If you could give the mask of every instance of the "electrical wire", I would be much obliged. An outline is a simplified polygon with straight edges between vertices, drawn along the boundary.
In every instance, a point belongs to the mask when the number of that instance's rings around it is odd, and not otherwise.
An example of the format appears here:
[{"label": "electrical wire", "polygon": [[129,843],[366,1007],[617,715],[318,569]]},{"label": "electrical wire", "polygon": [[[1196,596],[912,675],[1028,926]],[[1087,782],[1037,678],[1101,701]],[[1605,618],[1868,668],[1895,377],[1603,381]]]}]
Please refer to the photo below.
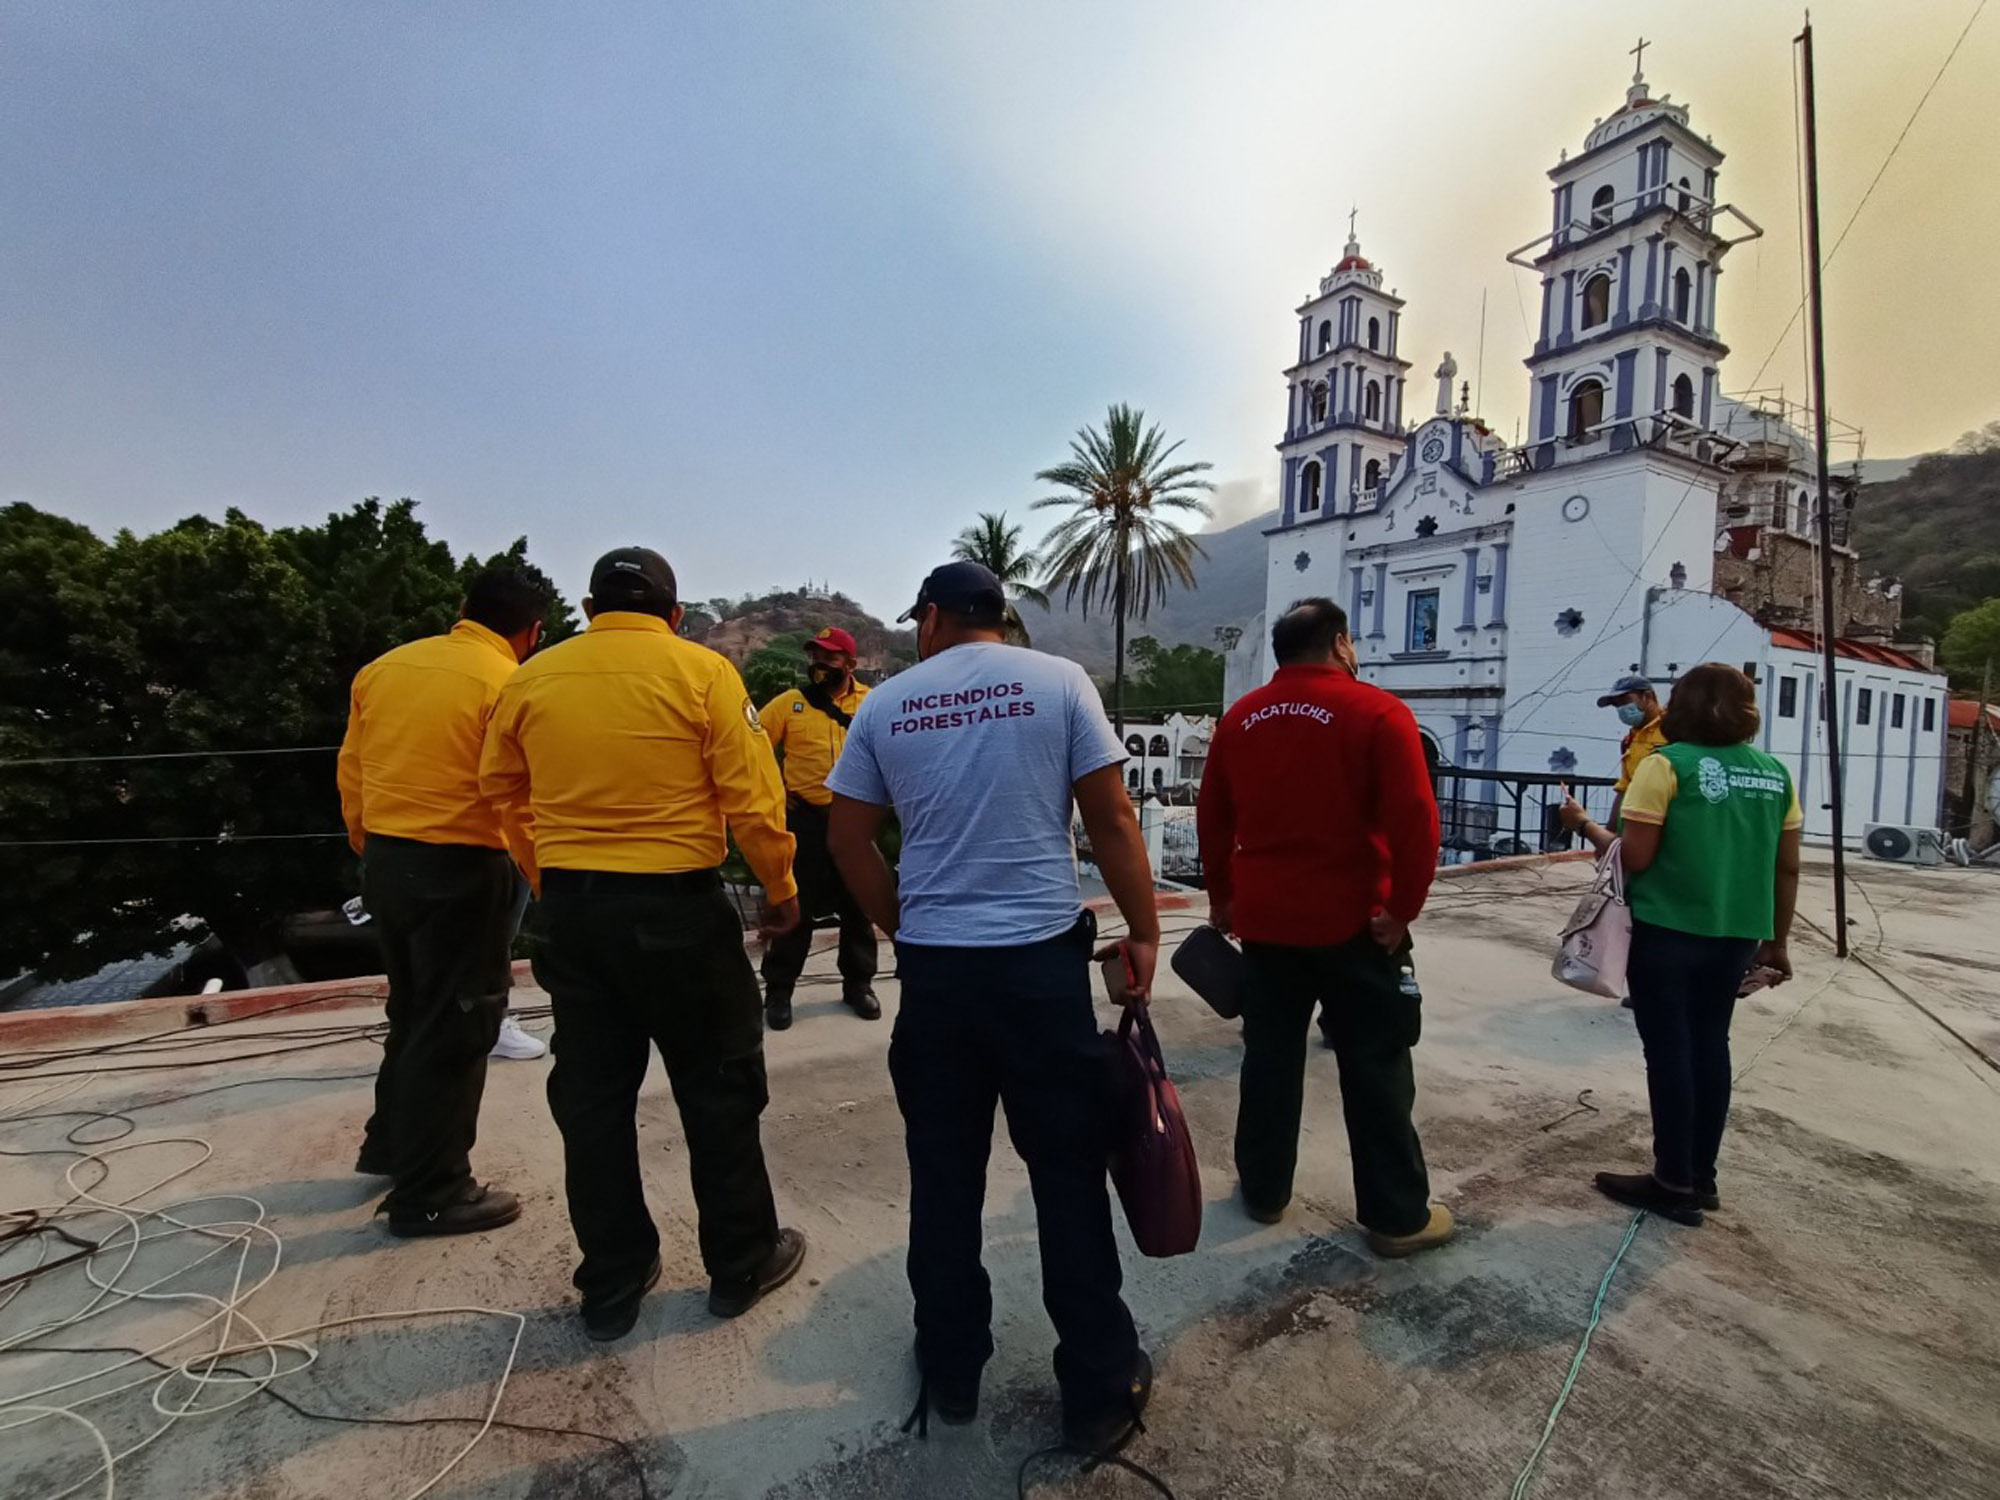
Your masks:
[{"label": "electrical wire", "polygon": [[188,751],[112,753],[87,755],[8,758],[0,759],[0,768],[30,766],[162,761],[209,758],[233,758],[338,752],[339,745],[269,748],[219,749]]}]

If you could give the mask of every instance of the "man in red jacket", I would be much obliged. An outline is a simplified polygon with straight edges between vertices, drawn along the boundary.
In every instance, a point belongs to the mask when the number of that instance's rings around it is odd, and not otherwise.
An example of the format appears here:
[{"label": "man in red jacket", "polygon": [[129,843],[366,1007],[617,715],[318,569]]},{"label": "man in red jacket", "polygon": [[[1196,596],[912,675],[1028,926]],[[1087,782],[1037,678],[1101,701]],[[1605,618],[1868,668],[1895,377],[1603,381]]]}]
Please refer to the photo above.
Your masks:
[{"label": "man in red jacket", "polygon": [[1231,707],[1213,738],[1198,807],[1199,836],[1214,925],[1242,939],[1249,972],[1243,999],[1244,1045],[1235,1157],[1245,1209],[1261,1222],[1279,1222],[1290,1200],[1297,1159],[1308,1032],[1316,1004],[1336,1056],[1353,1167],[1358,1217],[1376,1254],[1399,1257],[1446,1242],[1454,1226],[1448,1209],[1430,1203],[1428,1177],[1412,1117],[1415,1089],[1411,1052],[1420,1031],[1420,1002],[1408,929],[1422,909],[1438,860],[1439,818],[1414,717],[1399,699],[1359,680],[1344,610],[1317,597],[1297,602],[1273,627],[1275,678]]}]

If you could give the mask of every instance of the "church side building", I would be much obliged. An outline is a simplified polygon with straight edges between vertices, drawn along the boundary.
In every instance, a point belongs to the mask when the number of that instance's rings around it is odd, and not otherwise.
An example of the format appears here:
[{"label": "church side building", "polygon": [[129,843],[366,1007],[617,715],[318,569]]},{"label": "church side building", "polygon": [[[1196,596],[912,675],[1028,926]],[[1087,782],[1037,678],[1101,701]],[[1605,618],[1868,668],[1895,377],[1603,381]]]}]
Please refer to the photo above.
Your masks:
[{"label": "church side building", "polygon": [[[1283,504],[1269,537],[1266,614],[1231,659],[1230,696],[1269,676],[1268,622],[1300,596],[1331,596],[1348,611],[1364,676],[1408,702],[1438,763],[1479,772],[1615,775],[1620,727],[1595,701],[1619,676],[1641,671],[1666,695],[1681,670],[1709,659],[1738,663],[1760,683],[1763,745],[1792,768],[1813,837],[1830,834],[1821,663],[1809,611],[1771,561],[1805,548],[1811,569],[1786,561],[1785,579],[1817,578],[1817,544],[1797,505],[1796,428],[1775,457],[1766,412],[1722,394],[1718,298],[1728,252],[1762,231],[1718,196],[1723,154],[1690,128],[1688,107],[1656,98],[1636,74],[1623,106],[1552,169],[1550,230],[1508,259],[1537,273],[1542,289],[1539,330],[1528,358],[1530,413],[1525,443],[1510,448],[1470,410],[1447,353],[1428,413],[1406,420],[1399,300],[1351,233],[1342,257],[1302,307],[1280,456]],[[1936,826],[1941,792],[1946,686],[1924,658],[1890,644],[1899,605],[1880,582],[1843,598],[1842,669],[1830,701],[1844,724],[1846,820],[1853,839],[1873,821]],[[1466,794],[1498,800],[1499,785],[1473,778]],[[1854,580],[1859,562],[1843,548],[1839,576]]]}]

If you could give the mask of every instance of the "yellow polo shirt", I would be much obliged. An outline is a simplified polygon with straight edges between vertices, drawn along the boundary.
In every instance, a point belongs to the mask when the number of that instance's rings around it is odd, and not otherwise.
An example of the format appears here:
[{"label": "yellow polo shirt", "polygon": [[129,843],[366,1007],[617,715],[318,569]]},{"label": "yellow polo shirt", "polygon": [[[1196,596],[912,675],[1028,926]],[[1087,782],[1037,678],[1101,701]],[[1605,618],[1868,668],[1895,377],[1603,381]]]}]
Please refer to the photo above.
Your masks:
[{"label": "yellow polo shirt", "polygon": [[1639,766],[1667,741],[1662,728],[1663,720],[1663,716],[1655,718],[1627,735],[1621,745],[1621,774],[1614,788],[1615,793],[1622,795],[1626,792]]},{"label": "yellow polo shirt", "polygon": [[513,650],[502,636],[477,623],[462,619],[446,634],[410,642],[377,658],[357,674],[351,688],[350,713],[336,767],[343,817],[352,847],[362,853],[368,832],[432,843],[523,849],[530,847],[527,830],[506,827],[502,814],[480,791],[479,775],[483,738],[501,688],[518,670]]},{"label": "yellow polo shirt", "polygon": [[785,828],[784,787],[763,729],[735,668],[723,656],[675,635],[664,620],[640,612],[600,612],[584,633],[535,655],[507,682],[493,713],[481,765],[480,788],[500,807],[531,809],[538,867],[640,873],[673,873],[717,868],[725,861],[730,830],[772,902],[797,894],[791,871],[794,840]]},{"label": "yellow polo shirt", "polygon": [[[802,691],[794,689],[774,698],[760,714],[763,729],[773,746],[784,748],[783,775],[788,793],[816,806],[830,806],[833,796],[824,783],[840,757],[848,731],[808,701]],[[857,683],[848,693],[834,702],[851,720],[869,690]]]}]

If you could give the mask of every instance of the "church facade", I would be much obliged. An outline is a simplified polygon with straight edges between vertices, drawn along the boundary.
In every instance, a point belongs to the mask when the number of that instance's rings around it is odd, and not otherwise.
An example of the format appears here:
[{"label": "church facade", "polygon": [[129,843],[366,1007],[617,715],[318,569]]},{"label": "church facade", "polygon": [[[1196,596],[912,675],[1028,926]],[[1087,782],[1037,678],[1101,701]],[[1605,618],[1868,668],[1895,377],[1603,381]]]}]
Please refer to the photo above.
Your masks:
[{"label": "church facade", "polygon": [[[1400,332],[1402,307],[1351,231],[1342,257],[1298,311],[1297,361],[1288,371],[1280,514],[1268,537],[1266,612],[1229,661],[1231,698],[1270,675],[1268,623],[1299,597],[1328,596],[1347,609],[1364,676],[1409,703],[1439,764],[1485,772],[1615,775],[1621,727],[1596,699],[1633,671],[1652,678],[1663,700],[1683,669],[1713,659],[1740,665],[1759,682],[1763,745],[1790,765],[1814,837],[1831,831],[1822,709],[1829,700],[1844,723],[1846,825],[1855,840],[1869,822],[1936,825],[1945,746],[1946,684],[1922,658],[1890,643],[1893,586],[1853,590],[1857,635],[1839,642],[1840,679],[1828,696],[1807,611],[1745,594],[1783,548],[1814,547],[1810,520],[1790,499],[1816,490],[1811,458],[1787,414],[1722,394],[1718,304],[1728,252],[1762,231],[1719,196],[1723,154],[1690,128],[1688,107],[1656,98],[1637,74],[1622,106],[1554,167],[1549,231],[1508,258],[1541,280],[1540,327],[1529,356],[1530,414],[1524,442],[1509,447],[1470,410],[1449,353],[1418,401],[1410,402]],[[1856,579],[1858,562],[1842,547],[1841,577]]]}]

